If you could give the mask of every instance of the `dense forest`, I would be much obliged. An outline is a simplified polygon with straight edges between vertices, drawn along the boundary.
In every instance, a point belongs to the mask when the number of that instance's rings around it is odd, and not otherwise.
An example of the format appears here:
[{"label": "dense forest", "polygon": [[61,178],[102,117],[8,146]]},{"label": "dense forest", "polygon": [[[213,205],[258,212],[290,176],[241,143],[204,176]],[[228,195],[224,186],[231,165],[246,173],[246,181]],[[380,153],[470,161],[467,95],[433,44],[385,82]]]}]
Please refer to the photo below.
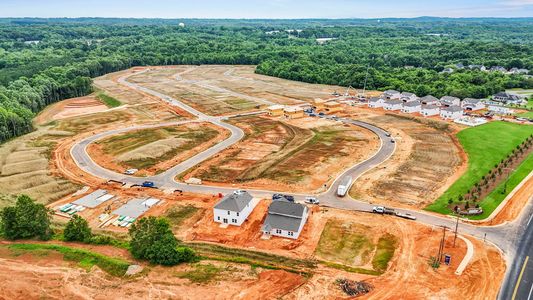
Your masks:
[{"label": "dense forest", "polygon": [[[459,69],[450,74],[441,71],[456,64],[513,67],[533,70],[533,19],[440,19],[434,18],[362,20],[163,20],[112,19],[85,18],[81,19],[0,19],[0,142],[31,131],[31,118],[50,103],[91,93],[91,77],[139,65],[200,64],[256,64],[258,73],[307,82],[333,84],[362,88],[366,82],[367,89],[393,89],[414,92],[421,96],[431,94],[435,96],[452,95],[460,97],[485,97],[507,88],[533,88],[533,79],[527,76]],[[316,38],[336,38],[323,44],[317,43]]]}]

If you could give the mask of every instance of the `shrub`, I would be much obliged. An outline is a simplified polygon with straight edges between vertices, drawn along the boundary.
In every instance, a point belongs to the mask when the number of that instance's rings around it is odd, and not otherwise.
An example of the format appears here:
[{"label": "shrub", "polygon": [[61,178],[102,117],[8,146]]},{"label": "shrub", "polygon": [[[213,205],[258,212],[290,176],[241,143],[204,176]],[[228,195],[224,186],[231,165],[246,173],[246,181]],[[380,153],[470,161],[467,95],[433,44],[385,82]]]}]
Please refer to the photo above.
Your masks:
[{"label": "shrub", "polygon": [[86,220],[79,216],[75,215],[69,220],[66,226],[63,234],[65,241],[72,241],[89,242],[91,238],[92,234],[90,229]]}]

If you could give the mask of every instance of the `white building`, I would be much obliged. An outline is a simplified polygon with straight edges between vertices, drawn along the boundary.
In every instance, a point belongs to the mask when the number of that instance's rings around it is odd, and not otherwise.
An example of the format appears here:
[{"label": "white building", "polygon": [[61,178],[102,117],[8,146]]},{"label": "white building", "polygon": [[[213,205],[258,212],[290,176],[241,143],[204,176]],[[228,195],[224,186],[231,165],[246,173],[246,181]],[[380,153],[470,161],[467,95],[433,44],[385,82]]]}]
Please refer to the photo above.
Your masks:
[{"label": "white building", "polygon": [[297,203],[281,200],[279,201],[273,201],[269,207],[267,216],[262,227],[263,234],[267,235],[271,235],[294,239],[298,238],[308,218],[308,210],[307,206]]},{"label": "white building", "polygon": [[220,200],[213,208],[214,212],[214,221],[219,223],[228,224],[232,225],[239,226],[246,220],[249,215],[253,210],[255,206],[253,201],[253,197],[247,192],[243,191],[236,191],[227,195]]},{"label": "white building", "polygon": [[427,117],[439,115],[440,112],[440,108],[438,106],[434,105],[422,105],[421,107],[420,114],[424,116],[425,117]]},{"label": "white building", "polygon": [[439,99],[431,95],[427,95],[419,99],[422,105],[438,105],[439,103]]},{"label": "white building", "polygon": [[399,100],[388,100],[384,102],[384,106],[383,106],[385,110],[390,110],[392,111],[397,110],[401,110],[403,105],[403,101]]},{"label": "white building", "polygon": [[462,108],[467,111],[473,111],[485,109],[485,105],[481,100],[477,99],[469,98],[467,98],[463,100],[461,104]]},{"label": "white building", "polygon": [[416,94],[407,92],[403,92],[402,94],[401,92],[400,100],[401,100],[405,103],[418,100],[418,96],[417,98]]},{"label": "white building", "polygon": [[514,114],[514,110],[511,109],[506,107],[501,106],[497,106],[496,105],[492,106],[489,106],[488,109],[490,111],[499,114],[507,115]]},{"label": "white building", "polygon": [[369,99],[368,103],[368,107],[373,108],[379,108],[383,107],[385,101],[383,98],[379,97],[373,97]]},{"label": "white building", "polygon": [[446,119],[444,120],[449,119],[454,120],[462,117],[463,115],[463,109],[459,106],[454,106],[456,105],[447,107],[441,109],[440,114],[441,118]]},{"label": "white building", "polygon": [[440,106],[446,107],[455,106],[459,106],[461,105],[461,101],[459,98],[450,96],[443,96],[440,100]]},{"label": "white building", "polygon": [[419,101],[412,101],[403,104],[402,111],[404,113],[413,113],[420,112],[421,108],[421,102]]},{"label": "white building", "polygon": [[401,97],[401,93],[395,90],[388,90],[384,92],[382,96],[383,96],[383,98],[390,100],[396,99],[400,99]]}]

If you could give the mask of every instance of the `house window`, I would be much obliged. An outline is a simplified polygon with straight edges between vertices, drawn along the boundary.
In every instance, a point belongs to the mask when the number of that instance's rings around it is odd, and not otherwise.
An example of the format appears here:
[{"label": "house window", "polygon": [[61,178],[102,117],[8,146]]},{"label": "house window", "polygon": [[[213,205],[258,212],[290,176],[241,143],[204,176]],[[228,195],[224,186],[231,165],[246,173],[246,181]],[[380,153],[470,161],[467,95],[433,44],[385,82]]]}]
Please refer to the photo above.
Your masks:
[{"label": "house window", "polygon": [[239,212],[236,213],[237,217],[239,216]]},{"label": "house window", "polygon": [[219,217],[218,215],[217,220],[220,221],[220,216]]},{"label": "house window", "polygon": [[237,223],[237,219],[232,219],[233,224],[234,223]]},{"label": "house window", "polygon": [[228,215],[230,215],[230,211],[227,211]]},{"label": "house window", "polygon": [[276,229],[276,233],[279,234],[283,233],[282,232],[282,230],[278,229]]},{"label": "house window", "polygon": [[294,232],[290,231],[288,233],[289,236],[294,236]]}]

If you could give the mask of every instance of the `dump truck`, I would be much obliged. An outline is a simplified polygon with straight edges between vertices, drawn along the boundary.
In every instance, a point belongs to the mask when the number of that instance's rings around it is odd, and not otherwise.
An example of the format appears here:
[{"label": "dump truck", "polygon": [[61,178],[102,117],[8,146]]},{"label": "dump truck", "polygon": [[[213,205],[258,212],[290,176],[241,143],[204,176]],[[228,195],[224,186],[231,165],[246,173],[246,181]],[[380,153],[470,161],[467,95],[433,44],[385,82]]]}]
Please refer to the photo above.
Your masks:
[{"label": "dump truck", "polygon": [[342,180],[338,187],[337,191],[337,195],[341,197],[344,197],[348,191],[349,187],[350,188],[352,181],[352,177],[350,176],[345,176]]}]

